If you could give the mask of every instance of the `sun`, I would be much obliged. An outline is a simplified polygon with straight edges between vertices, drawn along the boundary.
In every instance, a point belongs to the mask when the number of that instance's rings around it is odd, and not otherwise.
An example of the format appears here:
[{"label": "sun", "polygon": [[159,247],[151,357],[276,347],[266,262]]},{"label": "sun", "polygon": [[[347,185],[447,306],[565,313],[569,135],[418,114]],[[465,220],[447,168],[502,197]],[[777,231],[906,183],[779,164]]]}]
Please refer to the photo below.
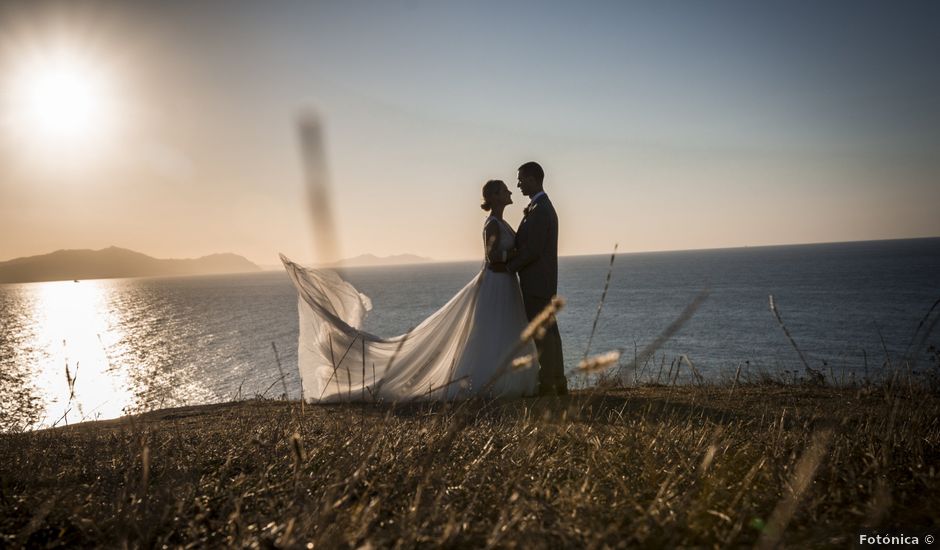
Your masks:
[{"label": "sun", "polygon": [[21,61],[9,83],[8,109],[15,120],[15,132],[27,141],[44,148],[63,146],[74,148],[87,148],[106,137],[114,121],[114,98],[109,76],[103,68],[78,52],[58,50],[31,56]]},{"label": "sun", "polygon": [[28,122],[35,126],[36,130],[45,136],[51,138],[78,139],[94,131],[96,120],[100,119],[104,109],[101,79],[91,70],[80,62],[70,59],[57,59],[46,64],[36,67],[28,74],[24,76],[23,104],[25,108],[24,114]]}]

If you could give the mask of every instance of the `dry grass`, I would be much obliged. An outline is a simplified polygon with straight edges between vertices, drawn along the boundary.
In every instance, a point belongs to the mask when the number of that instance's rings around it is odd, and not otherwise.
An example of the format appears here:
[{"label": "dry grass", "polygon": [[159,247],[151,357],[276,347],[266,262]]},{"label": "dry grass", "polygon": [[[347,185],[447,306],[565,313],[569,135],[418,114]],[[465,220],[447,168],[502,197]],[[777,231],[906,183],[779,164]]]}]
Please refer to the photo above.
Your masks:
[{"label": "dry grass", "polygon": [[300,406],[297,402],[255,401],[160,411],[131,418],[0,437],[0,545],[179,546],[372,546],[419,545],[557,547],[770,545],[849,545],[864,528],[911,530],[936,525],[940,519],[940,401],[935,393],[919,390],[892,391],[889,387],[841,388],[771,385],[726,387],[646,387],[581,391],[568,398],[465,403],[457,406],[417,404],[395,407],[371,405]]}]

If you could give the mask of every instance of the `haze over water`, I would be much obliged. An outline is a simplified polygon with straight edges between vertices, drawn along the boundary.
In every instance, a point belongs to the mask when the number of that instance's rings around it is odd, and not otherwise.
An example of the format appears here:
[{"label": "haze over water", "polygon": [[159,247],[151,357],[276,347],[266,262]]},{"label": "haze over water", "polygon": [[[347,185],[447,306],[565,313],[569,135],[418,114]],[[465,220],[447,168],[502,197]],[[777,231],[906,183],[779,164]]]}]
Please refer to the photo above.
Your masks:
[{"label": "haze over water", "polygon": [[[282,271],[257,274],[182,278],[127,279],[0,285],[0,428],[9,429],[119,416],[123,413],[175,405],[208,403],[258,395],[300,397],[296,360],[297,332],[296,293]],[[898,364],[908,347],[919,322],[940,294],[940,239],[911,240],[618,255],[591,352],[622,349],[627,363],[636,345],[641,351],[673,320],[701,289],[710,289],[710,297],[675,337],[637,374],[640,381],[655,381],[683,353],[709,381],[729,380],[739,366],[752,380],[763,372],[788,380],[803,375],[802,364],[768,309],[768,295],[772,293],[786,325],[811,364],[839,383],[883,375],[886,361]],[[346,269],[342,274],[372,299],[375,308],[366,319],[365,331],[387,336],[404,333],[442,305],[478,271],[479,262]],[[584,353],[608,269],[609,255],[561,258],[559,291],[569,302],[559,319],[569,371]],[[922,356],[916,370],[938,368]],[[678,383],[693,382],[685,368]]]}]

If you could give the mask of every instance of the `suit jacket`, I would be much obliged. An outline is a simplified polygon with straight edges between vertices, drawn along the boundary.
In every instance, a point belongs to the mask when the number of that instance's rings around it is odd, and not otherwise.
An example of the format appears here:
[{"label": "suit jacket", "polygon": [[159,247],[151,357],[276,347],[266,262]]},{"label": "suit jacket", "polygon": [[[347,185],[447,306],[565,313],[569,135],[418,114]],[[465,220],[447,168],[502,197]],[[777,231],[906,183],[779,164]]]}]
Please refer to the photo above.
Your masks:
[{"label": "suit jacket", "polygon": [[548,195],[543,195],[530,207],[520,223],[515,240],[517,255],[507,263],[507,271],[518,272],[522,293],[526,295],[549,298],[557,294],[557,269],[558,217]]}]

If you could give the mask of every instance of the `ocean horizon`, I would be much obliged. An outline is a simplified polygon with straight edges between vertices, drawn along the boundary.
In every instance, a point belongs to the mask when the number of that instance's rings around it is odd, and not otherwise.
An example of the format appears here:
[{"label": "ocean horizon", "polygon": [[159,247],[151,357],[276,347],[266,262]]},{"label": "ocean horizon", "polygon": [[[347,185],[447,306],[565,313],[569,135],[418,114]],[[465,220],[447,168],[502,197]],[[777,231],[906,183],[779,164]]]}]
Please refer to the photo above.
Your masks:
[{"label": "ocean horizon", "polygon": [[[835,385],[879,377],[902,364],[915,370],[929,369],[928,343],[913,342],[918,326],[940,295],[940,238],[929,238],[616,254],[611,271],[610,254],[560,257],[559,292],[568,302],[558,318],[569,374],[584,355],[619,350],[625,382],[697,383],[689,364],[708,382],[771,377],[785,382],[806,377],[803,362],[770,310],[769,295],[808,365]],[[296,293],[283,271],[244,274],[0,284],[0,392],[6,428],[27,422],[35,428],[170,406],[210,403],[254,396],[298,398]],[[335,269],[372,300],[373,307],[362,329],[384,337],[405,333],[445,303],[482,268],[481,260]],[[666,329],[702,290],[709,297],[679,331],[633,371],[625,367]],[[597,315],[608,272],[612,275],[603,306]],[[573,386],[590,384],[592,380],[570,375]]]}]

